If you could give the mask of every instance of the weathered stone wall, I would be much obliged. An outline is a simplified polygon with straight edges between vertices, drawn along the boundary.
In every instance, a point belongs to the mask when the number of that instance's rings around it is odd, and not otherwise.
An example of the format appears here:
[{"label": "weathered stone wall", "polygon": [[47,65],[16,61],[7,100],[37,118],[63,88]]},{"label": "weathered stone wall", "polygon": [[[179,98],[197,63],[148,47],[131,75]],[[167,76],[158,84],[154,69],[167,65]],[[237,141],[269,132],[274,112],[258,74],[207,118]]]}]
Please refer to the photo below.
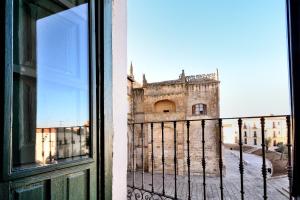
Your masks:
[{"label": "weathered stone wall", "polygon": [[[219,118],[219,82],[205,82],[201,84],[189,84],[187,87],[186,117],[187,120],[203,119],[212,118]],[[219,150],[218,146],[219,142],[218,120],[210,120],[205,122],[205,128],[204,132],[205,146],[206,171],[208,175],[219,175]],[[190,125],[190,138],[191,172],[194,174],[202,174],[202,134],[201,121],[192,121]],[[192,111],[192,106],[199,103],[207,104],[207,115],[203,116],[193,116]],[[185,157],[187,157],[187,144],[185,144]]]},{"label": "weathered stone wall", "polygon": [[219,83],[217,82],[207,82],[209,83],[197,84],[189,84],[187,87],[187,91],[188,91],[187,95],[187,99],[186,110],[187,117],[189,117],[193,116],[192,113],[192,106],[198,103],[203,103],[207,105],[207,114],[205,117],[211,118],[215,118],[219,117]]},{"label": "weathered stone wall", "polygon": [[[205,148],[206,172],[208,176],[213,176],[219,174],[219,147],[218,149],[219,140],[218,123],[214,120],[210,120],[205,122],[204,138],[205,140]],[[190,124],[190,145],[191,167],[191,172],[194,174],[202,174],[202,134],[201,121],[192,121]],[[185,159],[187,156],[187,143],[184,144],[185,152]],[[187,171],[187,166],[185,163],[185,168]]]},{"label": "weathered stone wall", "polygon": [[[164,123],[164,153],[165,173],[174,174],[174,155],[175,151],[174,146],[174,123]],[[162,127],[161,123],[155,123],[153,126],[153,142],[154,164],[154,172],[162,173],[163,169],[162,160],[163,151],[162,138]],[[177,169],[178,174],[183,174],[184,170],[184,163],[183,134],[184,130],[183,123],[176,123],[176,140],[177,161],[178,165]],[[152,162],[151,157],[152,153],[151,134],[151,130],[148,133],[148,148],[149,150],[148,155],[149,171],[152,171]]]},{"label": "weathered stone wall", "polygon": [[162,100],[168,100],[174,102],[176,106],[176,112],[183,111],[185,111],[185,107],[186,89],[184,84],[172,85],[159,85],[155,84],[157,85],[148,85],[142,89],[144,89],[144,104],[145,114],[152,113],[156,112],[155,111],[155,103]]}]

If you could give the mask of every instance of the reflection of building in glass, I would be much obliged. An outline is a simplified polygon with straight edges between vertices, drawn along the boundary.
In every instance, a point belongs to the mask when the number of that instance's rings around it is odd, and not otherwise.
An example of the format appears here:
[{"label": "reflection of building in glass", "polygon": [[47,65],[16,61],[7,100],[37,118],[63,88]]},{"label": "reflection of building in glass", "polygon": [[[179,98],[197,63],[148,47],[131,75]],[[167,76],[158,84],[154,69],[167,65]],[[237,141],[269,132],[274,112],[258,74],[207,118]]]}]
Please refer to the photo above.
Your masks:
[{"label": "reflection of building in glass", "polygon": [[89,148],[90,144],[89,139],[89,126],[79,126],[81,127],[75,126],[77,127],[69,127],[47,128],[36,128],[36,154],[35,159],[37,164],[41,165],[48,164],[62,160],[71,159],[89,155]]},{"label": "reflection of building in glass", "polygon": [[[198,121],[191,121],[189,130],[190,136],[190,146],[191,174],[202,174],[201,154],[202,150],[201,119],[215,118],[219,117],[219,82],[217,73],[205,75],[190,76],[186,76],[183,70],[178,79],[160,82],[148,83],[144,75],[142,84],[136,83],[133,78],[133,71],[131,66],[128,78],[128,122],[143,123],[143,135],[141,132],[141,123],[134,126],[134,145],[132,141],[133,126],[129,124],[128,131],[128,168],[132,169],[133,165],[135,169],[141,169],[144,163],[145,170],[152,171],[151,159],[153,147],[154,162],[154,166],[153,170],[158,173],[162,173],[162,148],[164,151],[165,173],[173,173],[174,169],[174,148],[177,150],[178,174],[186,174],[188,169],[187,164],[187,128],[185,122],[177,122],[176,131],[177,146],[174,147],[174,130],[173,123],[164,123],[164,147],[162,144],[162,133],[161,124],[157,123],[153,125],[153,138],[154,142],[152,148],[151,141],[151,124],[144,122],[183,120],[200,120]],[[205,122],[205,139],[206,143],[205,150],[207,170],[207,174],[216,175],[219,173],[219,152],[218,145],[219,137],[217,120],[213,120]],[[134,146],[134,163],[132,163],[132,150]],[[141,158],[143,148],[144,150],[144,160]],[[141,143],[144,139],[144,145]]]}]

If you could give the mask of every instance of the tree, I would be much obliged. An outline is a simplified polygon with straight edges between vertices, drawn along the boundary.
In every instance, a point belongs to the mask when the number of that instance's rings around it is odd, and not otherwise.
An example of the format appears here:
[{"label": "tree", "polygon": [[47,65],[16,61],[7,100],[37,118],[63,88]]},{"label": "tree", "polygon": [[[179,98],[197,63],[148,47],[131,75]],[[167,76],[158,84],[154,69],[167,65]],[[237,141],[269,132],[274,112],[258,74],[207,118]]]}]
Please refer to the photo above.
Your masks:
[{"label": "tree", "polygon": [[284,159],[283,158],[284,153],[285,154],[287,150],[287,146],[282,143],[278,145],[278,150],[277,151],[281,153],[280,160]]},{"label": "tree", "polygon": [[269,148],[271,144],[272,139],[273,138],[269,137],[265,139],[266,150],[268,153]]}]

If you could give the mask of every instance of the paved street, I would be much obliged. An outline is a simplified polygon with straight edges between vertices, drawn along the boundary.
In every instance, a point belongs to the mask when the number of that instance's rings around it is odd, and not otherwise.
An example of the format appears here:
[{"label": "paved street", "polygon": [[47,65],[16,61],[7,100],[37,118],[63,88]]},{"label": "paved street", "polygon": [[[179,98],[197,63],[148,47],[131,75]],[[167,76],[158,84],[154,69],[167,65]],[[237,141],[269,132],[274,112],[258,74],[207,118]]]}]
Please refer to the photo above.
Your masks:
[{"label": "paved street", "polygon": [[[261,173],[261,157],[255,155],[243,153],[245,164],[244,183],[245,199],[254,200],[259,199],[263,199],[263,181]],[[224,199],[236,200],[241,199],[240,192],[240,184],[239,161],[239,152],[230,150],[224,149],[224,163],[226,167],[226,174],[223,179],[224,185]],[[267,189],[268,199],[275,200],[281,200],[288,199],[287,193],[288,183],[287,177],[271,178],[269,174],[267,182]],[[207,199],[220,199],[220,181],[219,177],[207,177],[206,180],[207,183],[206,188],[206,195]],[[191,195],[194,200],[203,199],[203,187],[202,176],[191,176]],[[180,199],[187,199],[188,193],[188,180],[187,176],[177,176],[177,194]],[[167,195],[174,196],[174,190],[175,188],[173,175],[165,175],[165,190]],[[162,193],[163,183],[161,174],[154,175],[154,176],[154,192]],[[145,172],[144,179],[144,189],[151,191],[151,174]],[[141,187],[141,172],[136,172],[135,186]],[[132,185],[132,173],[128,172],[128,185]],[[271,163],[267,160],[267,167],[271,167]]]},{"label": "paved street", "polygon": [[[245,169],[245,173],[254,177],[256,176],[260,176],[261,175],[262,161],[262,157],[258,156],[253,154],[243,153],[243,157]],[[228,166],[230,166],[230,169],[235,168],[235,163],[231,163],[230,161],[235,160],[237,159],[239,163],[239,151],[236,151],[225,149],[225,161]],[[270,161],[266,159],[266,167],[271,169],[271,171],[273,171],[271,162]],[[228,169],[229,170],[228,172],[231,177],[233,176],[240,175],[236,173],[237,172]],[[267,173],[267,177],[271,177],[272,173]],[[233,158],[232,155],[236,157],[236,159]],[[230,165],[234,164],[233,165],[233,166]],[[259,172],[259,174],[256,173]],[[232,154],[230,155],[227,154]]]}]

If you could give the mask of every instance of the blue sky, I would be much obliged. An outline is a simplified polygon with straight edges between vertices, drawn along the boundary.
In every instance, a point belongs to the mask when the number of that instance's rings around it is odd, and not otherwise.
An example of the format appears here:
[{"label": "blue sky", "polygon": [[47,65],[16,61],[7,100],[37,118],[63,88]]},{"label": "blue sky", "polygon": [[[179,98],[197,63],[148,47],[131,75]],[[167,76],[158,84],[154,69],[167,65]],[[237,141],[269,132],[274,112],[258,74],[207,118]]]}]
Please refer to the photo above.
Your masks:
[{"label": "blue sky", "polygon": [[72,126],[80,126],[89,120],[89,106],[88,97],[89,93],[88,86],[88,14],[88,5],[84,4],[73,8],[60,12],[38,20],[37,23],[37,63],[38,67],[37,72],[37,127]]},{"label": "blue sky", "polygon": [[128,0],[128,65],[133,61],[135,77],[140,82],[142,78],[142,73],[146,74],[148,82],[176,79],[183,68],[187,75],[215,72],[218,67],[221,83],[221,117],[247,116],[251,115],[290,114],[289,101],[288,68],[286,31],[285,0],[191,0],[187,1],[181,0]]}]

